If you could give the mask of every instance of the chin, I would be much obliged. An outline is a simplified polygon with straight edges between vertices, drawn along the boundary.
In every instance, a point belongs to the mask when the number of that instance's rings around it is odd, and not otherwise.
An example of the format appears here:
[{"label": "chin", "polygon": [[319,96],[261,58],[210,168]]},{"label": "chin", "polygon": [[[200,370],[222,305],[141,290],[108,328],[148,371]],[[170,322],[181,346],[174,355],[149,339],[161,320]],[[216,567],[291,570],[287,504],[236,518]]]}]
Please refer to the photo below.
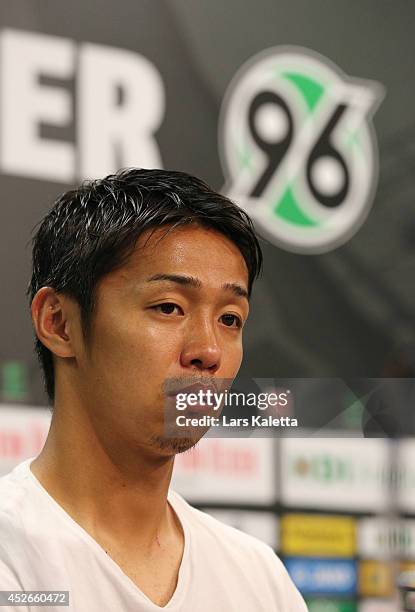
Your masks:
[{"label": "chin", "polygon": [[187,437],[167,438],[160,436],[155,436],[152,440],[152,448],[161,451],[161,454],[166,455],[174,455],[182,453],[194,447],[198,443],[201,438],[200,436],[196,438],[194,437]]}]

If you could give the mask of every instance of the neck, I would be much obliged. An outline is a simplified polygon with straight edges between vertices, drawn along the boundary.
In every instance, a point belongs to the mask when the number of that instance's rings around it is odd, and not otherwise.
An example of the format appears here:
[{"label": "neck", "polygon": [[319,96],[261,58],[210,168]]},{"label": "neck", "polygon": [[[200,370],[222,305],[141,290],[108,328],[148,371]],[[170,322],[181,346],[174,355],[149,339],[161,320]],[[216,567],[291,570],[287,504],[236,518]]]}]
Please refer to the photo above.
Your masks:
[{"label": "neck", "polygon": [[85,411],[77,410],[73,407],[55,406],[53,417],[46,443],[41,453],[31,464],[31,470],[51,496],[83,527],[94,536],[98,533],[111,535],[114,539],[128,541],[149,549],[174,530],[174,516],[167,503],[167,495],[172,473],[174,458],[157,456],[135,450],[129,451],[121,448],[109,451],[93,427]]}]

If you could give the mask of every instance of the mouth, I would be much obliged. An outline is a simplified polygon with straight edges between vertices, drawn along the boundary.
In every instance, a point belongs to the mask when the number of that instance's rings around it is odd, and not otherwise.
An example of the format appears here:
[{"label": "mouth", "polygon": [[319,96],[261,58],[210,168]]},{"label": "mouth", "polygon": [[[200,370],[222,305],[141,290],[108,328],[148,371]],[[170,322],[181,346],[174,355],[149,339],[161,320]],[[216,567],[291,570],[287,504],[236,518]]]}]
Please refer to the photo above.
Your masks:
[{"label": "mouth", "polygon": [[217,393],[218,391],[217,385],[212,380],[206,381],[199,381],[185,384],[182,379],[182,381],[174,381],[168,382],[165,386],[165,392],[168,397],[174,397],[179,394],[197,394],[202,390],[204,394],[209,391],[212,393]]},{"label": "mouth", "polygon": [[[186,403],[179,410],[187,416],[209,414],[213,412],[215,403],[214,394],[218,394],[218,386],[212,379],[196,380],[195,379],[186,381],[178,379],[173,380],[171,379],[165,383],[165,393],[168,400],[173,400],[177,409],[179,400]],[[185,399],[179,397],[179,395],[185,396]]]}]

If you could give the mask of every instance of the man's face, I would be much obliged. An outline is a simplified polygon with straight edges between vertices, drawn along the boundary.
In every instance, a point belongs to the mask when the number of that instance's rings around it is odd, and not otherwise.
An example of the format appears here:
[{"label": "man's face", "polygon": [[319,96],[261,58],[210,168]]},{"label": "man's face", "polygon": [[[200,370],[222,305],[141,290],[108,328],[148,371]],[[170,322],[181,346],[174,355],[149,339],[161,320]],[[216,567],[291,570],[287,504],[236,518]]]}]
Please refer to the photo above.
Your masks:
[{"label": "man's face", "polygon": [[247,266],[238,248],[221,233],[192,224],[174,229],[166,235],[166,226],[141,236],[127,264],[103,278],[97,286],[96,308],[92,324],[92,332],[88,353],[80,345],[77,357],[80,390],[84,404],[99,436],[104,436],[111,447],[128,448],[165,456],[186,450],[197,442],[197,438],[164,439],[164,414],[165,400],[163,385],[167,379],[198,379],[205,378],[234,379],[239,369],[242,358],[242,327],[248,315],[248,301],[246,295],[248,283]]}]

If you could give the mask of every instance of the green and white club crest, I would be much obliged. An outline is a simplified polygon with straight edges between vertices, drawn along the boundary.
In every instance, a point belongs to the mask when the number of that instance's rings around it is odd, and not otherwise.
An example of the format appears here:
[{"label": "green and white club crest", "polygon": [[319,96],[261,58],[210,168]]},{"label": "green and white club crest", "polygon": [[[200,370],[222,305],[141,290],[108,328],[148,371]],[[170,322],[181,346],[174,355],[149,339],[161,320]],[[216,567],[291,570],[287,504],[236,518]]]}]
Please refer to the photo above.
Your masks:
[{"label": "green and white club crest", "polygon": [[371,118],[383,96],[383,88],[376,82],[350,78],[325,57],[306,49],[295,47],[278,47],[266,51],[248,61],[237,73],[226,92],[221,112],[219,133],[221,158],[226,178],[225,193],[243,207],[253,219],[259,232],[273,243],[290,251],[302,253],[321,253],[329,251],[346,242],[363,223],[370,209],[377,182],[377,146]]}]

